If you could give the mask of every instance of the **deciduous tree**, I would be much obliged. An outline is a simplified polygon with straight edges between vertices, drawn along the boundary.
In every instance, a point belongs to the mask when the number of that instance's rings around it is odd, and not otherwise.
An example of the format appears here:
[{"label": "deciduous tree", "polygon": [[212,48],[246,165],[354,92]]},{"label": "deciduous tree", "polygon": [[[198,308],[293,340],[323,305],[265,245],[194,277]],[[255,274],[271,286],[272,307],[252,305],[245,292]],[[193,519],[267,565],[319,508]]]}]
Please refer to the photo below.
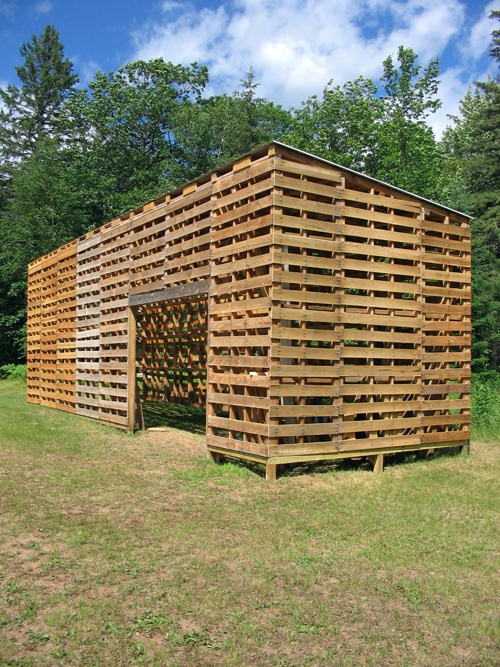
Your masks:
[{"label": "deciduous tree", "polygon": [[380,162],[377,175],[380,178],[410,191],[429,197],[437,197],[436,187],[440,166],[440,156],[432,129],[427,123],[427,118],[441,106],[441,101],[437,98],[439,67],[437,58],[433,59],[425,69],[417,64],[418,57],[412,49],[400,46],[397,53],[398,66],[394,62],[391,55],[383,61],[384,73],[382,77],[383,91],[381,98],[384,111],[380,128],[378,149]]},{"label": "deciduous tree", "polygon": [[198,99],[194,105],[182,105],[177,118],[176,139],[185,152],[188,169],[185,176],[192,178],[229,161],[272,139],[279,139],[289,128],[291,121],[290,112],[264,98],[257,96],[256,92],[258,85],[252,67],[241,81],[241,88],[231,95],[223,94],[203,99]]},{"label": "deciduous tree", "polygon": [[208,80],[207,68],[195,63],[187,67],[166,62],[160,58],[149,61],[136,61],[107,74],[98,72],[87,89],[71,96],[68,105],[69,116],[74,119],[80,129],[78,142],[74,146],[74,160],[85,175],[85,180],[103,203],[102,215],[105,220],[157,196],[183,181],[186,157],[176,137],[177,117],[182,106],[189,106],[202,92]]},{"label": "deciduous tree", "polygon": [[382,115],[382,105],[376,96],[377,88],[372,80],[360,77],[353,82],[348,82],[343,86],[333,86],[331,81],[324,89],[322,99],[312,95],[295,113],[291,129],[285,136],[285,140],[297,147],[348,167],[373,175],[377,172],[378,158],[378,133]]},{"label": "deciduous tree", "polygon": [[432,130],[427,121],[428,116],[437,110],[442,103],[436,98],[439,72],[438,61],[434,60],[423,70],[417,63],[417,55],[411,50],[400,46],[396,65],[390,55],[384,62],[383,91],[379,90],[372,80],[361,77],[340,87],[330,84],[324,89],[322,99],[312,95],[295,113],[291,129],[284,138],[293,145],[416,193],[429,197],[436,196],[436,183],[440,167],[440,156]]}]

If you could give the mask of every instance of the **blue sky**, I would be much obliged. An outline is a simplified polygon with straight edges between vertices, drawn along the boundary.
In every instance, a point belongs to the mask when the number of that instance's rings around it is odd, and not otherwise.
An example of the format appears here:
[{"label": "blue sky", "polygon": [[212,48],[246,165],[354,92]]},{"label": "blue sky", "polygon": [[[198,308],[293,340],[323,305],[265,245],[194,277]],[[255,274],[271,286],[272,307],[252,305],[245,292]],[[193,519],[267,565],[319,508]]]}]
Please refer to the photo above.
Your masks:
[{"label": "blue sky", "polygon": [[258,94],[286,106],[297,106],[311,94],[320,94],[329,80],[340,85],[361,75],[377,79],[381,73],[383,59],[402,45],[415,49],[423,66],[437,55],[441,64],[441,82],[439,94],[444,107],[430,120],[438,136],[448,122],[446,114],[457,114],[459,101],[474,80],[484,80],[489,72],[496,74],[496,67],[487,54],[494,22],[487,18],[491,10],[500,8],[500,1],[468,0],[197,0],[191,1],[161,0],[0,0],[0,86],[17,82],[14,67],[22,63],[18,48],[34,34],[39,35],[48,23],[55,26],[83,85],[92,79],[97,69],[107,72],[133,60],[162,57],[175,63],[187,64],[196,60],[209,66],[210,93],[233,92],[251,64],[260,83]]}]

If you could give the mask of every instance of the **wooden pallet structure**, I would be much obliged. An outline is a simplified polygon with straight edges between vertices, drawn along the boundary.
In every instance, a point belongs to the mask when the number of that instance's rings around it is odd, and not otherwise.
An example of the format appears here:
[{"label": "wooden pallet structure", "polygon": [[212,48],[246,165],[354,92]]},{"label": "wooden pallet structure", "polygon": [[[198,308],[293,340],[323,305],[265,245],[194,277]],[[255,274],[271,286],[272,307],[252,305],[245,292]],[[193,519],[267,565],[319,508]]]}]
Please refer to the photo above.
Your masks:
[{"label": "wooden pallet structure", "polygon": [[367,456],[380,471],[385,453],[468,445],[470,417],[471,280],[470,217],[448,208],[277,142],[272,142],[30,263],[28,287],[28,400],[107,422],[131,430],[138,425],[140,401],[180,401],[207,406],[206,434],[209,457],[231,456],[265,463],[267,478],[274,478],[279,464]]}]

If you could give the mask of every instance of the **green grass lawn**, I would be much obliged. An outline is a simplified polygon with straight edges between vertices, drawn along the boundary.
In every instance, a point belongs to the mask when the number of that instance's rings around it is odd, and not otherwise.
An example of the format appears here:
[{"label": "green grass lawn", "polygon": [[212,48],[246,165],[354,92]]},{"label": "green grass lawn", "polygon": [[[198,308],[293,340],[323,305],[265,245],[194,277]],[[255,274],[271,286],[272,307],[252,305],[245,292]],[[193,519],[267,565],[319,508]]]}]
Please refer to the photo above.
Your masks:
[{"label": "green grass lawn", "polygon": [[57,665],[106,666],[326,666],[491,667],[500,665],[498,642],[499,448],[494,440],[473,442],[470,456],[441,455],[430,459],[389,465],[381,476],[361,468],[324,466],[267,483],[250,468],[230,463],[215,465],[206,461],[203,434],[176,430],[131,436],[78,417],[25,403],[23,384],[7,380],[0,382],[0,665],[34,666]]}]

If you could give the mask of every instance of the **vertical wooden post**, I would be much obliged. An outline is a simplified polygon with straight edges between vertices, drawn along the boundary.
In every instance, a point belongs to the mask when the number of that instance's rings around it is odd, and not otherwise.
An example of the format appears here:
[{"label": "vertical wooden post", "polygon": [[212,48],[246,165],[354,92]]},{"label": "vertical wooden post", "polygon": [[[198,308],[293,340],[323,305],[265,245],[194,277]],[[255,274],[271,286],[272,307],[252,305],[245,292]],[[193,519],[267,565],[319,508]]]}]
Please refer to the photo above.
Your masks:
[{"label": "vertical wooden post", "polygon": [[373,466],[374,464],[373,472],[376,473],[381,473],[383,472],[384,462],[384,454],[378,454],[373,457]]},{"label": "vertical wooden post", "polygon": [[133,433],[136,421],[136,318],[134,309],[129,306],[128,313],[128,399],[127,407],[128,425],[128,430]]},{"label": "vertical wooden post", "polygon": [[[214,264],[213,256],[214,242],[214,231],[215,213],[217,197],[215,190],[215,184],[218,178],[218,173],[214,171],[211,175],[211,198],[210,221],[210,256],[209,271],[208,275],[209,283],[206,306],[206,327],[205,350],[204,356],[206,367],[206,378],[205,411],[206,415],[205,428],[205,434],[206,438],[216,436],[217,432],[209,423],[211,417],[215,417],[217,413],[215,406],[212,402],[212,396],[219,391],[216,378],[214,377],[213,366],[209,361],[211,356],[212,330],[212,323],[211,303],[213,291],[211,290],[216,283],[216,278],[212,272]],[[211,460],[217,463],[216,455],[207,450],[207,457]]]},{"label": "vertical wooden post", "polygon": [[465,445],[461,446],[460,451],[461,454],[468,455],[470,454],[470,439]]},{"label": "vertical wooden post", "polygon": [[207,456],[208,460],[214,463],[219,463],[222,457],[221,454],[207,449]]},{"label": "vertical wooden post", "polygon": [[265,464],[266,472],[266,480],[269,481],[276,481],[277,473],[277,464],[271,464],[267,463]]},{"label": "vertical wooden post", "polygon": [[375,473],[379,473],[383,472],[384,459],[384,455],[382,454],[377,454],[368,456],[370,462],[374,466],[373,468],[373,472]]}]

